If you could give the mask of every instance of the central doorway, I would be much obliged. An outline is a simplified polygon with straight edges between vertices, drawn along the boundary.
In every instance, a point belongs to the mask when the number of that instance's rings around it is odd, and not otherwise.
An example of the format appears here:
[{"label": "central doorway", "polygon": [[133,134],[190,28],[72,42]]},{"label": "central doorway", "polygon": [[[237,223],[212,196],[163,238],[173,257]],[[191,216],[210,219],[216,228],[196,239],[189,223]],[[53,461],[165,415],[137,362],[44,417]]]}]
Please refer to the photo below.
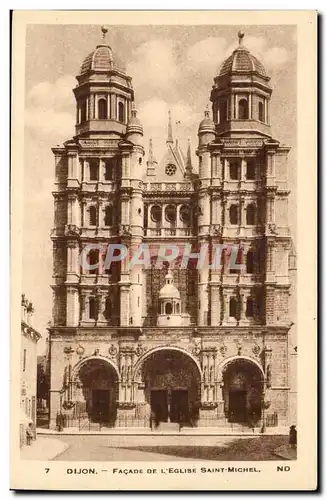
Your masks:
[{"label": "central doorway", "polygon": [[190,419],[188,397],[188,390],[182,389],[176,390],[151,390],[151,412],[157,425],[161,422],[184,423],[188,423]]},{"label": "central doorway", "polygon": [[201,389],[200,374],[196,364],[187,354],[176,350],[167,349],[158,351],[150,355],[144,362],[141,369],[145,387],[145,400],[151,413],[151,421],[158,425],[162,422],[181,423],[185,425],[195,425],[198,418],[198,404],[200,400],[200,393]]}]

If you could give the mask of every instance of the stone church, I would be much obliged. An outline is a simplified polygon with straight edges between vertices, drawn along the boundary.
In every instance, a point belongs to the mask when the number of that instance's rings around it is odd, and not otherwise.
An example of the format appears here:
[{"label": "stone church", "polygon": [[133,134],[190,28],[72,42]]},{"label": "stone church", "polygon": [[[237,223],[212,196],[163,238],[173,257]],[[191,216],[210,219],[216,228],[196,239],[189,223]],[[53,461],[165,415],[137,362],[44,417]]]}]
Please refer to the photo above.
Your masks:
[{"label": "stone church", "polygon": [[[152,143],[144,145],[142,124],[137,115],[131,76],[127,75],[124,65],[104,39],[83,61],[74,91],[76,101],[76,129],[73,138],[52,149],[55,159],[54,226],[52,233],[54,270],[53,293],[53,324],[50,329],[51,388],[50,393],[50,427],[58,425],[58,415],[65,415],[65,426],[76,426],[98,424],[109,427],[194,426],[216,427],[249,426],[265,431],[267,426],[279,427],[294,423],[295,400],[290,349],[290,332],[292,325],[289,309],[292,286],[292,260],[294,252],[288,221],[288,148],[273,138],[270,123],[270,103],[272,92],[269,78],[262,63],[248,51],[239,32],[239,45],[222,64],[209,93],[211,104],[198,127],[197,166],[192,165],[191,146],[184,152],[173,135],[172,116],[167,116],[166,147],[163,159],[156,160]],[[130,250],[146,244],[151,250],[150,265],[129,267],[127,258],[104,267],[104,254],[97,247],[121,244]],[[186,266],[181,266],[181,254],[173,261],[157,265],[158,250],[164,244],[193,250]],[[219,244],[223,249],[220,267],[197,266],[197,254],[204,245],[210,256]],[[90,243],[96,246],[88,255],[91,270],[81,266],[80,254]],[[230,247],[237,244],[237,270],[229,265]]]}]

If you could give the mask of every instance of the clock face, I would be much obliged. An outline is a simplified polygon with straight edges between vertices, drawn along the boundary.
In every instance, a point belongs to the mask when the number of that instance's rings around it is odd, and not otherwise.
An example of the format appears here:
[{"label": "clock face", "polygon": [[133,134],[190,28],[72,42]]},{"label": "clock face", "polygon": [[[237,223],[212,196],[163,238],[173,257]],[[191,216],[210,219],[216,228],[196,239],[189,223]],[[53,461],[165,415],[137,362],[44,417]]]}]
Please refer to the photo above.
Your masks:
[{"label": "clock face", "polygon": [[177,168],[176,170],[176,165],[172,164],[168,164],[166,167],[165,171],[168,176],[173,176],[176,172]]}]

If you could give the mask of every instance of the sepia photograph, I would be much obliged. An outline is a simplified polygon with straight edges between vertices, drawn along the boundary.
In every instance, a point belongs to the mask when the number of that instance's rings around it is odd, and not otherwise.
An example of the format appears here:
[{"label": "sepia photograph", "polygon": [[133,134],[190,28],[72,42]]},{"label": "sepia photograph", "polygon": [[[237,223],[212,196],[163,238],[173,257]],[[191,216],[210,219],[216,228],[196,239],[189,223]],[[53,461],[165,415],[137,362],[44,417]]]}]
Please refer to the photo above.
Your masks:
[{"label": "sepia photograph", "polygon": [[133,471],[139,462],[174,462],[188,474],[200,460],[206,473],[217,461],[226,472],[259,472],[261,462],[276,462],[286,469],[297,462],[298,408],[298,171],[298,28],[296,23],[255,23],[216,22],[150,23],[111,23],[108,11],[96,23],[74,21],[74,12],[67,22],[27,22],[24,41],[23,165],[22,198],[22,266],[19,296],[21,307],[19,421],[13,432],[19,434],[19,463],[31,461],[66,462],[65,475],[97,475],[97,462],[109,463],[113,475],[119,475],[122,461],[130,463]]}]

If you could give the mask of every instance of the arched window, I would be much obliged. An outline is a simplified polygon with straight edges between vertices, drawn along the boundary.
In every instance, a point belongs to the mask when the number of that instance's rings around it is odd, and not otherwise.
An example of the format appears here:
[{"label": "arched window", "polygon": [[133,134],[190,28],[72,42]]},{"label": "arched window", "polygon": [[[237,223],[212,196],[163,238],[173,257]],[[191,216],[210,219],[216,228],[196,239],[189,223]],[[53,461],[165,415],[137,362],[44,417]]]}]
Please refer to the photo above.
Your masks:
[{"label": "arched window", "polygon": [[229,317],[234,318],[238,317],[237,316],[237,302],[236,298],[232,297],[229,302]]},{"label": "arched window", "polygon": [[99,251],[96,249],[91,249],[88,256],[88,261],[90,266],[97,266],[89,270],[89,273],[92,274],[97,274],[99,265]]},{"label": "arched window", "polygon": [[109,321],[111,319],[112,313],[112,307],[110,297],[107,297],[105,301],[105,305],[104,316],[107,321]]},{"label": "arched window", "polygon": [[118,105],[118,121],[123,123],[124,121],[124,104],[121,102],[119,102]]},{"label": "arched window", "polygon": [[252,274],[254,269],[254,254],[251,250],[247,252],[246,259],[246,273],[248,274]]},{"label": "arched window", "polygon": [[237,225],[238,223],[238,206],[236,205],[231,205],[229,210],[230,222],[233,225]]},{"label": "arched window", "polygon": [[230,179],[233,180],[239,180],[240,178],[241,163],[239,159],[231,159],[229,163],[229,171]]},{"label": "arched window", "polygon": [[160,205],[153,205],[151,208],[151,212],[150,210],[152,220],[158,224],[161,223],[162,217],[162,210]]},{"label": "arched window", "polygon": [[172,303],[168,302],[167,304],[166,302],[165,309],[165,314],[168,315],[172,314]]},{"label": "arched window", "polygon": [[89,297],[89,319],[97,320],[96,319],[97,313],[96,302],[96,298],[94,297]]},{"label": "arched window", "polygon": [[179,314],[180,312],[180,304],[178,303],[176,303],[176,313]]},{"label": "arched window", "polygon": [[80,102],[80,122],[82,122],[86,121],[87,117],[87,102],[85,99]]},{"label": "arched window", "polygon": [[92,206],[89,207],[89,225],[92,226],[96,226],[97,222],[97,211],[96,207],[92,205]]},{"label": "arched window", "polygon": [[250,118],[249,117],[249,110],[248,103],[247,99],[240,99],[239,103],[238,104],[238,119],[242,120]]},{"label": "arched window", "polygon": [[227,101],[222,101],[221,103],[220,101],[219,112],[219,123],[221,123],[227,120]]},{"label": "arched window", "polygon": [[102,98],[98,100],[98,119],[106,119],[108,118],[108,114],[107,101],[105,98]]},{"label": "arched window", "polygon": [[254,204],[251,204],[247,206],[246,211],[246,224],[249,225],[255,225],[255,221],[256,211]]},{"label": "arched window", "polygon": [[264,103],[260,101],[258,105],[258,115],[259,121],[264,122],[265,122],[264,104]]},{"label": "arched window", "polygon": [[183,223],[188,224],[190,223],[190,210],[188,206],[186,205],[182,205],[180,209],[180,219]]},{"label": "arched window", "polygon": [[113,209],[112,205],[109,205],[105,207],[105,211],[104,224],[106,226],[112,226],[113,224]]},{"label": "arched window", "polygon": [[246,305],[246,317],[253,317],[254,315],[253,299],[251,298],[247,298]]},{"label": "arched window", "polygon": [[166,220],[171,223],[174,223],[176,220],[176,206],[174,205],[169,205],[166,207],[165,214]]},{"label": "arched window", "polygon": [[90,181],[98,181],[99,165],[97,160],[90,160],[89,165]]},{"label": "arched window", "polygon": [[249,180],[255,180],[255,160],[253,159],[248,159],[246,163],[246,179]]}]

